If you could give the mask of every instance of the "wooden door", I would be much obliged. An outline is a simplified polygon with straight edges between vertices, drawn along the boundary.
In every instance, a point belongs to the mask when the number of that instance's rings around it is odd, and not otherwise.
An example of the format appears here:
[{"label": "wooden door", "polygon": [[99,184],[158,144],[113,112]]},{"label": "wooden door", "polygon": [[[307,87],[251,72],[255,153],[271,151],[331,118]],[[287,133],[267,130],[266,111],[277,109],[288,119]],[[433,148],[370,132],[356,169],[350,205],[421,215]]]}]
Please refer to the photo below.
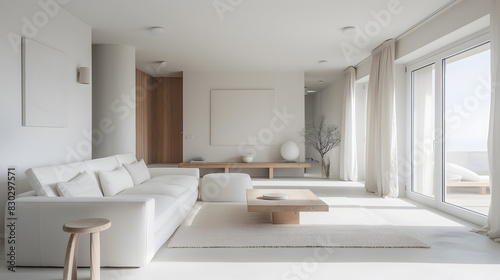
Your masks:
[{"label": "wooden door", "polygon": [[152,113],[151,130],[152,148],[150,151],[150,155],[154,163],[178,163],[183,161],[182,135],[183,125],[183,82],[182,78],[174,77],[159,78],[161,82],[152,95]]},{"label": "wooden door", "polygon": [[182,136],[183,124],[183,81],[182,77],[154,78],[137,69],[136,76],[136,144],[136,153],[138,159],[144,158],[147,164],[154,163],[177,163],[182,162],[183,158]]}]

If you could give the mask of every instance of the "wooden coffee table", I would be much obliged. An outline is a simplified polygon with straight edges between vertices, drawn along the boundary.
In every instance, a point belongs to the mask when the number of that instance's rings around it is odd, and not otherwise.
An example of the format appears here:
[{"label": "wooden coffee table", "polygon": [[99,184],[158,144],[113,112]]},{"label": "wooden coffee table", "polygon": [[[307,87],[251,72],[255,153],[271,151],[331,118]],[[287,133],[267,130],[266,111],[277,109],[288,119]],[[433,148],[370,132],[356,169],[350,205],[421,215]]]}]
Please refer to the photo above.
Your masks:
[{"label": "wooden coffee table", "polygon": [[[271,214],[272,224],[300,224],[300,212],[309,211],[316,211],[329,212],[329,206],[308,189],[247,189],[247,212],[268,212]],[[270,200],[262,198],[264,195],[273,193],[286,194],[288,198],[280,200]]]}]

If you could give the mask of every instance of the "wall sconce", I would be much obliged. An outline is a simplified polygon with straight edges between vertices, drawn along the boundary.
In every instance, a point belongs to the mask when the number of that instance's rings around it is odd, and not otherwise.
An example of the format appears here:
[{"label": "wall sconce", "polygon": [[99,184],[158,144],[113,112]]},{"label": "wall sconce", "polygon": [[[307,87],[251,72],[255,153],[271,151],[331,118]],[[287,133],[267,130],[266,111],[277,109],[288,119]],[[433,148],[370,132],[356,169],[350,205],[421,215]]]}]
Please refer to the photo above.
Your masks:
[{"label": "wall sconce", "polygon": [[82,84],[89,84],[90,82],[90,68],[88,67],[79,67],[78,72],[78,82]]}]

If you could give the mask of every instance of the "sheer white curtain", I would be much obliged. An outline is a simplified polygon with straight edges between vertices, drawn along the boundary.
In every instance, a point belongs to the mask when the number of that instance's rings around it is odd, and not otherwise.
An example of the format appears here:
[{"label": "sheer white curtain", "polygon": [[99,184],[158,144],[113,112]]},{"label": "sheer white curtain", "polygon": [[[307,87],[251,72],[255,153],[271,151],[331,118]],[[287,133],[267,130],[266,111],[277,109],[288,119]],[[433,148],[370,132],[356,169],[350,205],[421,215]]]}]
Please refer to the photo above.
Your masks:
[{"label": "sheer white curtain", "polygon": [[500,0],[492,0],[490,9],[491,47],[491,102],[488,147],[490,174],[490,180],[491,202],[486,230],[490,238],[500,241],[500,154],[500,114],[495,114],[495,110],[500,110],[500,98],[497,98],[496,94],[500,94]]},{"label": "sheer white curtain", "polygon": [[370,75],[367,102],[367,123],[366,146],[366,164],[365,187],[367,191],[373,192],[382,197],[398,197],[398,171],[397,148],[396,114],[395,105],[395,88],[394,84],[395,74],[394,58],[395,56],[395,41],[391,38],[372,51],[372,65]]},{"label": "sheer white curtain", "polygon": [[356,135],[355,101],[355,93],[354,89],[355,77],[355,67],[349,67],[344,72],[344,91],[343,112],[340,151],[340,179],[346,181],[357,181],[358,179]]}]

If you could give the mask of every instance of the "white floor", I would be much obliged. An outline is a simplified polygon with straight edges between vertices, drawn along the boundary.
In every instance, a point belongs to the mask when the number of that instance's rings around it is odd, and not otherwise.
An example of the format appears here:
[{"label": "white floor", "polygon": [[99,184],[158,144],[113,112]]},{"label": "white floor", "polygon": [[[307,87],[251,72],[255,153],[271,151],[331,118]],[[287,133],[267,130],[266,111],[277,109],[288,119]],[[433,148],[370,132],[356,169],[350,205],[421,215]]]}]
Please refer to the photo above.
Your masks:
[{"label": "white floor", "polygon": [[[266,180],[254,180],[255,188],[306,187],[310,188],[319,196],[332,196],[347,197],[431,246],[431,249],[326,249],[322,248],[222,249],[180,249],[162,248],[148,266],[141,268],[118,269],[102,268],[101,279],[139,280],[146,279],[286,279],[385,279],[500,279],[500,245],[481,235],[469,231],[478,226],[425,207],[406,199],[382,199],[365,192],[361,184],[308,179],[300,180],[286,180],[282,179]],[[18,268],[16,273],[9,272],[5,267],[0,267],[0,279],[62,279],[62,268]],[[89,268],[83,268],[79,271],[79,279],[89,279]]]},{"label": "white floor", "polygon": [[449,203],[480,213],[484,215],[488,215],[491,198],[489,191],[485,194],[479,194],[477,188],[455,188],[447,191],[446,197],[446,201]]}]

